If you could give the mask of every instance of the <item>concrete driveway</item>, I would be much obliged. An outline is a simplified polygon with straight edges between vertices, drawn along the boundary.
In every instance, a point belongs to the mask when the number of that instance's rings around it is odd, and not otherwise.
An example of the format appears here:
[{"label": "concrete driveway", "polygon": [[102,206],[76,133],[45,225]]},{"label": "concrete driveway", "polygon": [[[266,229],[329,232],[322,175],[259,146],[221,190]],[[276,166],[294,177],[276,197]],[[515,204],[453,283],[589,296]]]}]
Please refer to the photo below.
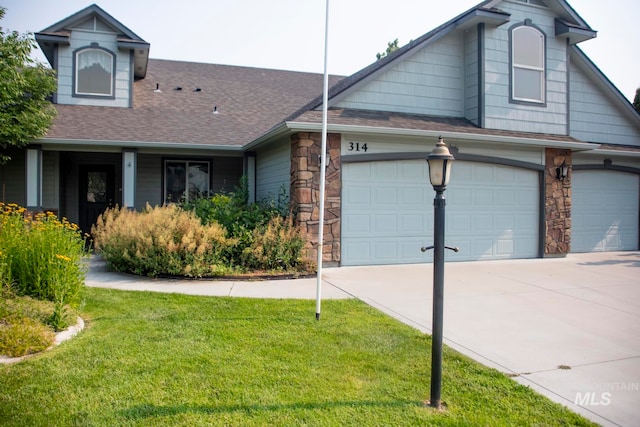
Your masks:
[{"label": "concrete driveway", "polygon": [[[444,315],[444,338],[445,344],[482,363],[513,376],[515,380],[534,389],[598,423],[608,426],[638,426],[640,422],[640,252],[617,252],[611,253],[573,254],[561,259],[544,259],[447,263],[445,269]],[[324,269],[324,285],[337,288],[424,332],[431,332],[432,290],[432,264],[393,266],[347,267]],[[446,399],[447,383],[443,383],[443,398]]]}]

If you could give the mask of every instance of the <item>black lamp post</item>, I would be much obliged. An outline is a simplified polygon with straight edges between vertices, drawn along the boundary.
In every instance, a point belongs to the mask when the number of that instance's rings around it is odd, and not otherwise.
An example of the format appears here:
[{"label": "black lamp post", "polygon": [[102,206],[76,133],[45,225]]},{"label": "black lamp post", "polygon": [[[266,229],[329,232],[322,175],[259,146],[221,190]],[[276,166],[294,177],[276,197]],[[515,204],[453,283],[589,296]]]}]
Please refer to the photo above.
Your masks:
[{"label": "black lamp post", "polygon": [[[443,294],[444,290],[445,208],[445,201],[444,192],[449,181],[452,161],[455,160],[440,136],[436,146],[426,159],[429,166],[429,176],[431,184],[436,192],[434,200],[434,228],[433,289],[432,345],[431,392],[429,406],[437,408],[441,408],[442,359],[443,337]],[[457,252],[458,248],[447,248]],[[421,248],[425,251],[430,248]]]}]

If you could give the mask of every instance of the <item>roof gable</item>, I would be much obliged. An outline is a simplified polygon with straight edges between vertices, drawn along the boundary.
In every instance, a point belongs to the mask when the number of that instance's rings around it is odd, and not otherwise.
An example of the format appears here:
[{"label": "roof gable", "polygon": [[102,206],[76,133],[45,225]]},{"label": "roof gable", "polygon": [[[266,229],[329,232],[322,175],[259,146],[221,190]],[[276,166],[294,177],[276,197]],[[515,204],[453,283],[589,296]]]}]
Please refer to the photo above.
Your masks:
[{"label": "roof gable", "polygon": [[109,32],[117,34],[118,48],[124,50],[134,49],[135,73],[135,78],[144,78],[146,74],[150,45],[144,40],[97,5],[93,4],[70,16],[50,26],[35,34],[35,38],[52,67],[54,63],[54,53],[56,45],[68,46],[73,29],[101,32]]}]

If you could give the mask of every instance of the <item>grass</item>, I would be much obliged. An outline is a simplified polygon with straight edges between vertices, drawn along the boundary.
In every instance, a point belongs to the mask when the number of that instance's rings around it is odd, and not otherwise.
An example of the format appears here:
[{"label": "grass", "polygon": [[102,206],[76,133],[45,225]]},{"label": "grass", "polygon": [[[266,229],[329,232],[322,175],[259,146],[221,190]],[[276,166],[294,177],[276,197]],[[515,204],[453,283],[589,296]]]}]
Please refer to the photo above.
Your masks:
[{"label": "grass", "polygon": [[398,426],[437,425],[442,426],[593,425],[588,421],[496,371],[481,366],[446,347],[444,355],[443,396],[448,410],[439,412],[422,405],[429,395],[429,337],[355,300],[325,301],[322,321],[314,321],[314,301],[241,299],[133,292],[89,288],[84,290],[86,330],[73,339],[50,351],[14,365],[0,366],[0,418],[2,426],[116,426],[281,426]]}]

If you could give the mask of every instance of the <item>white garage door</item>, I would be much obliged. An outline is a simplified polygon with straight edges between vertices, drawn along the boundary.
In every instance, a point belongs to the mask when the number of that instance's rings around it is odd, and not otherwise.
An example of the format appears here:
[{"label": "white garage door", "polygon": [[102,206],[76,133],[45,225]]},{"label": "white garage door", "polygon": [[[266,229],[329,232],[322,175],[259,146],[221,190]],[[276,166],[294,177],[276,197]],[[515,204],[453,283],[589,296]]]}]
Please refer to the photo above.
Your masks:
[{"label": "white garage door", "polygon": [[620,172],[601,170],[603,171],[574,171],[572,177],[572,227],[571,252],[615,251],[620,250],[638,250],[639,194],[640,179],[638,175]]},{"label": "white garage door", "polygon": [[[433,244],[433,199],[435,194],[428,180],[428,167],[425,160],[403,160],[343,164],[342,265],[394,264],[428,262],[432,261],[432,252],[422,253],[419,248]],[[447,200],[446,215],[446,241],[448,245],[461,247],[458,254],[446,250],[446,260],[461,260],[529,258],[538,256],[539,189],[537,172],[510,167],[470,162],[456,161],[453,165],[451,182],[445,194]]]}]

